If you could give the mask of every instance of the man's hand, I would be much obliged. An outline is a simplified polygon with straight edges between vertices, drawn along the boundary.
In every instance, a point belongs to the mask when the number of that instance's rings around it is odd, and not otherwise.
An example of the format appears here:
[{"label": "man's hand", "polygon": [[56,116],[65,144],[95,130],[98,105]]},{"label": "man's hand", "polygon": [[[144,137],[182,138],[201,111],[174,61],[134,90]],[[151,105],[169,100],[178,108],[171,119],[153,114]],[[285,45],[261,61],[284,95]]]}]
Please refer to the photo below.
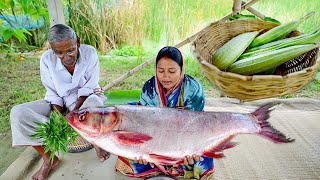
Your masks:
[{"label": "man's hand", "polygon": [[53,104],[51,104],[51,110],[54,111],[58,112],[62,114],[63,112],[63,108],[61,106]]},{"label": "man's hand", "polygon": [[83,104],[83,102],[89,97],[87,96],[80,96],[78,99],[74,108],[72,111],[74,111],[79,110],[79,109]]}]

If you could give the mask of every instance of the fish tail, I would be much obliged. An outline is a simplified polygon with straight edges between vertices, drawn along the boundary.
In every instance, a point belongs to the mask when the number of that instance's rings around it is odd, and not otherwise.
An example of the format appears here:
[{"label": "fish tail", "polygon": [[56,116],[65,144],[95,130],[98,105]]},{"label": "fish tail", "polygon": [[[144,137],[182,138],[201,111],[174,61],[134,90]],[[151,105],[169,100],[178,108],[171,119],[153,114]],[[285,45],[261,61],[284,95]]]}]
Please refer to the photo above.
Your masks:
[{"label": "fish tail", "polygon": [[285,135],[276,129],[272,127],[268,121],[268,120],[270,116],[270,108],[272,108],[274,106],[280,104],[278,103],[269,103],[267,104],[266,104],[257,109],[255,112],[251,113],[255,118],[259,124],[261,128],[261,130],[258,134],[276,143],[283,143],[292,142],[295,140],[290,138],[289,138]]}]

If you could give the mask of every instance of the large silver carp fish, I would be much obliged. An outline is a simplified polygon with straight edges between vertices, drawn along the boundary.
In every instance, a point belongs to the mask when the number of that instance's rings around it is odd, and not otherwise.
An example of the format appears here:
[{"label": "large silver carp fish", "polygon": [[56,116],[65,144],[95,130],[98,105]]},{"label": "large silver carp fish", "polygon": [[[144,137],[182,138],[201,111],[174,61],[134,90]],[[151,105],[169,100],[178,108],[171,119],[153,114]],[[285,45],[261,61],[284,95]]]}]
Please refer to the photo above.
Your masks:
[{"label": "large silver carp fish", "polygon": [[220,112],[200,112],[171,108],[164,108],[144,106],[123,105],[110,107],[84,109],[77,112],[70,113],[67,117],[69,123],[83,138],[107,151],[117,155],[131,159],[142,157],[144,159],[157,165],[171,165],[181,163],[186,155],[200,155],[215,158],[220,158],[224,156],[222,150],[236,146],[230,140],[238,134],[255,134],[260,135],[276,143],[285,143],[294,141],[269,125],[268,121],[270,108],[274,105],[270,104],[262,106],[252,113],[244,114],[240,113]]}]

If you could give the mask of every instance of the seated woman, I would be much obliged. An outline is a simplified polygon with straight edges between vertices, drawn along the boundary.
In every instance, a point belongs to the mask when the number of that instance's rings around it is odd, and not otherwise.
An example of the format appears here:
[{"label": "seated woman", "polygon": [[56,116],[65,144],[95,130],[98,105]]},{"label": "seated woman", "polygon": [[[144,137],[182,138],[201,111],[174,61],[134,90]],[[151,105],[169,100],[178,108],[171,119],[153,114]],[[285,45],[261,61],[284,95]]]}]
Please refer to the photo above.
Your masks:
[{"label": "seated woman", "polygon": [[[182,54],[177,48],[168,46],[161,49],[158,54],[156,60],[156,75],[147,81],[144,86],[141,93],[140,100],[141,105],[148,106],[168,107],[177,108],[182,108],[197,111],[203,111],[204,105],[204,94],[203,89],[197,80],[188,75],[184,74],[184,64]],[[180,165],[170,166],[165,166],[166,174],[176,177],[183,177],[186,179],[194,178],[199,179],[212,179],[214,168],[212,158],[204,157],[194,155],[192,156],[188,156],[184,158],[184,163]],[[129,160],[119,156],[116,165],[116,170],[128,176],[144,178],[165,174],[160,169],[153,164],[141,159]]]}]

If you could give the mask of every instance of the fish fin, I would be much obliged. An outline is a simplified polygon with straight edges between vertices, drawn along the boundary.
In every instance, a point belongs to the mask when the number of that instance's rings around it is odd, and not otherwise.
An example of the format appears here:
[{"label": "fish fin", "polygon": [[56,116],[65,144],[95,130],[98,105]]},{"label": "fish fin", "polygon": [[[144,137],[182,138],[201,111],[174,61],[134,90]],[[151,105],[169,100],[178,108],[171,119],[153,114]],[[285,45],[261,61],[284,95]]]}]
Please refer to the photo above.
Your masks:
[{"label": "fish fin", "polygon": [[184,162],[182,161],[177,162],[179,159],[166,156],[155,154],[149,154],[149,156],[160,164],[170,165],[179,163],[180,162]]},{"label": "fish fin", "polygon": [[203,155],[204,156],[212,158],[222,158],[226,156],[222,153],[223,150],[235,147],[238,143],[232,142],[226,142],[228,143],[224,143],[216,147],[211,149],[204,152]]},{"label": "fish fin", "polygon": [[203,155],[208,157],[215,158],[221,158],[225,157],[223,153],[222,152],[223,150],[228,149],[235,147],[238,143],[234,142],[230,142],[230,140],[235,136],[230,136],[230,137],[226,139],[217,146],[208,150],[203,153]]},{"label": "fish fin", "polygon": [[117,141],[121,143],[121,144],[130,145],[136,145],[144,143],[144,142],[149,140],[153,138],[145,134],[133,132],[123,131],[113,131],[113,134]]},{"label": "fish fin", "polygon": [[236,146],[237,145],[239,144],[236,142],[228,142],[220,146],[217,147],[220,148],[216,150],[219,151],[219,150],[222,151],[223,150],[232,148]]},{"label": "fish fin", "polygon": [[259,124],[261,128],[261,130],[258,134],[276,143],[283,143],[292,142],[295,140],[285,136],[284,134],[272,127],[268,121],[270,110],[271,112],[270,108],[278,104],[279,103],[271,103],[264,105],[257,109],[255,112],[251,113],[255,118],[255,119]]},{"label": "fish fin", "polygon": [[218,152],[222,151],[226,149],[229,149],[234,147],[239,143],[233,142],[225,142],[227,143],[223,143],[218,146],[213,148],[207,151],[214,152]]},{"label": "fish fin", "polygon": [[214,152],[206,151],[203,153],[203,157],[204,156],[211,158],[222,158],[226,156],[221,152]]}]

